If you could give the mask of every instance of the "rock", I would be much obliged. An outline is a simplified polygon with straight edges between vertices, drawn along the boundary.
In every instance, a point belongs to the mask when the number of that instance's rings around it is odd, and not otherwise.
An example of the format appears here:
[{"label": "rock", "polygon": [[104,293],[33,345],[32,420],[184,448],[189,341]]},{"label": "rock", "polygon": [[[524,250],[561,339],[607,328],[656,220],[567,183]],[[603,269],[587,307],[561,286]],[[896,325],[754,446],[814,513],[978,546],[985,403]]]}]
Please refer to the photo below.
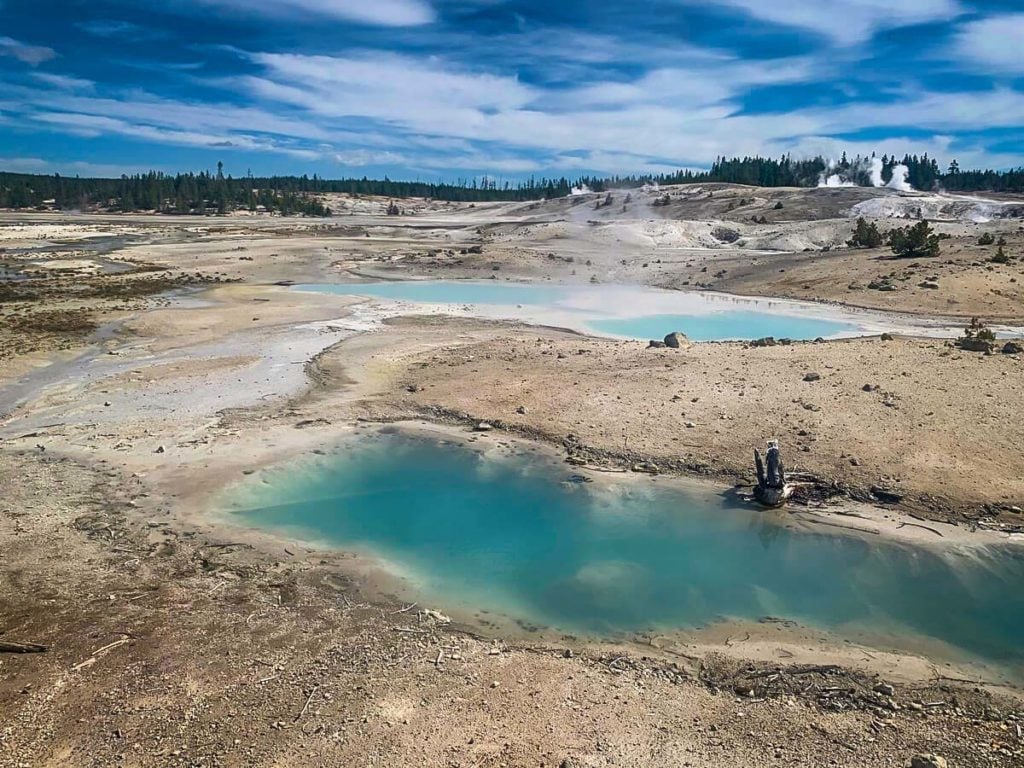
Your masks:
[{"label": "rock", "polygon": [[165,449],[163,445],[161,445],[156,448],[155,453],[159,454],[163,454],[165,451]]},{"label": "rock", "polygon": [[572,658],[573,656],[573,651],[570,649],[565,649],[563,652],[563,658]]},{"label": "rock", "polygon": [[991,352],[994,346],[993,342],[984,339],[980,339],[972,336],[973,337],[964,337],[957,340],[957,345],[962,349],[966,351],[981,352],[987,353]]},{"label": "rock", "polygon": [[667,346],[665,342],[656,340],[650,340],[647,348],[664,348]]},{"label": "rock", "polygon": [[939,289],[939,285],[937,282],[929,281],[922,281],[918,287],[926,289],[930,289],[934,290]]},{"label": "rock", "polygon": [[639,462],[632,465],[631,469],[633,472],[653,474],[658,474],[660,471],[659,467],[655,464],[648,462]]},{"label": "rock", "polygon": [[1005,343],[1001,350],[1002,354],[1019,354],[1024,353],[1024,345],[1012,341]]},{"label": "rock", "polygon": [[711,233],[712,237],[721,242],[726,243],[733,243],[740,239],[740,232],[723,227],[716,227]]},{"label": "rock", "polygon": [[909,768],[948,768],[948,763],[943,757],[932,754],[920,754],[914,756],[908,764]]},{"label": "rock", "polygon": [[763,337],[755,340],[750,343],[752,347],[767,347],[776,346],[777,343],[774,337]]},{"label": "rock", "polygon": [[675,349],[684,348],[682,349],[689,348],[691,345],[685,334],[677,331],[669,334],[664,337],[664,346]]},{"label": "rock", "polygon": [[870,392],[875,391],[879,388],[875,385],[869,384],[864,384],[862,388],[863,392]]},{"label": "rock", "polygon": [[112,405],[110,401],[106,401],[103,403],[104,407],[109,407]]},{"label": "rock", "polygon": [[881,334],[880,340],[885,341],[894,341],[894,336],[890,333],[886,332]]},{"label": "rock", "polygon": [[903,496],[899,493],[876,485],[870,487],[870,492],[877,501],[890,504],[897,504],[902,500]]},{"label": "rock", "polygon": [[467,248],[466,251],[469,254],[483,254],[483,249],[481,245],[474,245]]},{"label": "rock", "polygon": [[560,763],[560,768],[576,768],[575,764],[570,758],[566,758]]},{"label": "rock", "polygon": [[527,410],[524,406],[520,406],[516,409],[516,413],[521,415],[525,415],[527,412]]},{"label": "rock", "polygon": [[691,421],[687,421],[684,426],[689,429],[692,429],[696,427],[695,423]]},{"label": "rock", "polygon": [[474,430],[476,432],[487,432],[492,431],[494,427],[490,423],[481,421],[475,425]]},{"label": "rock", "polygon": [[501,684],[497,681],[493,681],[490,685],[491,688],[494,689],[498,688]]},{"label": "rock", "polygon": [[886,683],[878,682],[873,688],[874,691],[883,695],[891,697],[896,693],[894,687]]},{"label": "rock", "polygon": [[808,372],[803,376],[803,381],[808,382],[812,382],[820,380],[821,378],[820,374],[816,372]]}]

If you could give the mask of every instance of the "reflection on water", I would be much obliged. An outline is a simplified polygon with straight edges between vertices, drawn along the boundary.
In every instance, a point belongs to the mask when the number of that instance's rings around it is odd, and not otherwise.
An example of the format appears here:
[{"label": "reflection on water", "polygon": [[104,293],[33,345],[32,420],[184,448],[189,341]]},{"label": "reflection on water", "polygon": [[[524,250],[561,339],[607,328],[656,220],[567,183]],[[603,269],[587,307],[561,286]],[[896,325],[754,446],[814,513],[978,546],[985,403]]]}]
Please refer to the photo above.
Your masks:
[{"label": "reflection on water", "polygon": [[251,525],[289,531],[343,548],[369,551],[399,565],[418,589],[440,601],[498,611],[525,621],[571,631],[604,633],[695,628],[723,619],[787,618],[854,638],[885,635],[908,638],[932,638],[981,657],[1019,667],[1024,661],[1024,590],[1024,559],[1018,551],[936,552],[839,535],[789,531],[761,512],[705,491],[683,491],[650,481],[609,485],[565,483],[565,468],[534,458],[487,459],[467,448],[389,434],[347,443],[336,456],[267,473],[233,491],[232,506]]}]

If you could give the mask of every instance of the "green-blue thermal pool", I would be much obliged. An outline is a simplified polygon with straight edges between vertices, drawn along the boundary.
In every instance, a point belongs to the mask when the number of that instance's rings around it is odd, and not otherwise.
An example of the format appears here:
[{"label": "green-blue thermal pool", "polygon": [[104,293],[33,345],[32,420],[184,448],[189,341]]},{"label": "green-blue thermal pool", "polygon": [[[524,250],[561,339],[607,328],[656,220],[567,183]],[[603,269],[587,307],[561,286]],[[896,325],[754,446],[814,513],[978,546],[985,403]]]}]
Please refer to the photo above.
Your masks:
[{"label": "green-blue thermal pool", "polygon": [[753,299],[694,292],[671,291],[641,286],[611,285],[553,285],[480,281],[407,280],[403,281],[299,285],[297,289],[342,295],[352,295],[431,306],[471,306],[487,316],[517,319],[533,323],[563,325],[587,332],[637,339],[658,339],[679,330],[695,341],[751,339],[769,336],[798,340],[867,334],[876,331],[849,315],[829,308],[801,305],[793,302]]},{"label": "green-blue thermal pool", "polygon": [[788,619],[859,641],[883,638],[894,647],[939,641],[954,652],[1024,673],[1024,557],[1019,550],[974,548],[969,551],[919,549],[865,537],[791,531],[765,513],[708,490],[662,481],[572,483],[565,465],[530,455],[488,456],[469,447],[395,434],[375,434],[344,442],[335,454],[262,471],[231,491],[229,509],[240,523],[378,557],[407,579],[410,588],[440,609],[466,607],[564,631],[611,636],[621,633],[696,629],[721,620],[756,620],[768,616]]}]

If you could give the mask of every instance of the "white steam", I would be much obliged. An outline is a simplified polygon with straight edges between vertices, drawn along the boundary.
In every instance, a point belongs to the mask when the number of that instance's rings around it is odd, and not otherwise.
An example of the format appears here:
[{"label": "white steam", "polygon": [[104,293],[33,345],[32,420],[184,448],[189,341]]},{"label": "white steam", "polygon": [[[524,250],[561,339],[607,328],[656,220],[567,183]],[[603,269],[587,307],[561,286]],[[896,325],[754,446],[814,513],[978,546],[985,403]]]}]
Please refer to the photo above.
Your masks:
[{"label": "white steam", "polygon": [[887,185],[889,188],[904,192],[909,191],[913,191],[913,188],[909,182],[909,169],[904,164],[897,164],[892,169],[892,177]]},{"label": "white steam", "polygon": [[839,174],[835,174],[827,176],[823,173],[819,179],[818,187],[825,187],[835,188],[840,187],[852,187],[857,186],[855,182],[846,179]]},{"label": "white steam", "polygon": [[593,192],[586,184],[582,184],[578,187],[572,187],[569,193],[573,196],[576,196],[590,194]]},{"label": "white steam", "polygon": [[883,165],[882,160],[876,157],[871,157],[870,164],[868,170],[872,187],[880,187],[884,186],[883,176],[882,178]]},{"label": "white steam", "polygon": [[854,187],[860,185],[858,179],[863,182],[865,175],[873,188],[887,187],[899,191],[914,191],[909,181],[909,170],[903,163],[892,166],[892,177],[888,184],[883,180],[883,172],[884,166],[882,160],[876,157],[867,158],[845,170],[833,173],[837,163],[829,159],[827,169],[819,175],[818,187],[825,188]]}]

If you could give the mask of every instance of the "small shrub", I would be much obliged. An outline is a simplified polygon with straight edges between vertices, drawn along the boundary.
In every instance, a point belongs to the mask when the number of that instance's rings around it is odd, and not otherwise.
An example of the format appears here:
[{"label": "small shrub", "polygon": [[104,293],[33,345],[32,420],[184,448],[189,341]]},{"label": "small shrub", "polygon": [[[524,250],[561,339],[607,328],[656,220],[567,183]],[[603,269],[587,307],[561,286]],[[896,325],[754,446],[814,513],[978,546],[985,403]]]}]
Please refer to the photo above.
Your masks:
[{"label": "small shrub", "polygon": [[978,242],[978,246],[985,246],[992,245],[995,241],[994,236],[990,233],[986,232],[979,237]]},{"label": "small shrub", "polygon": [[978,317],[973,317],[965,330],[963,336],[956,340],[956,344],[963,349],[970,351],[975,351],[988,352],[993,348],[996,338],[994,332],[983,324]]},{"label": "small shrub", "polygon": [[783,203],[780,201],[774,205],[773,209],[776,210],[782,210],[784,207]]},{"label": "small shrub", "polygon": [[1002,264],[1009,264],[1009,258],[1005,252],[1002,246],[999,246],[995,255],[990,258],[991,263]]},{"label": "small shrub", "polygon": [[912,227],[906,228],[895,228],[888,233],[888,242],[896,258],[913,258],[936,257],[940,252],[940,236],[933,231],[927,220],[922,220]]},{"label": "small shrub", "polygon": [[848,246],[854,248],[876,248],[884,244],[884,239],[875,223],[869,223],[862,217],[857,220],[854,232],[850,240],[846,241]]}]

